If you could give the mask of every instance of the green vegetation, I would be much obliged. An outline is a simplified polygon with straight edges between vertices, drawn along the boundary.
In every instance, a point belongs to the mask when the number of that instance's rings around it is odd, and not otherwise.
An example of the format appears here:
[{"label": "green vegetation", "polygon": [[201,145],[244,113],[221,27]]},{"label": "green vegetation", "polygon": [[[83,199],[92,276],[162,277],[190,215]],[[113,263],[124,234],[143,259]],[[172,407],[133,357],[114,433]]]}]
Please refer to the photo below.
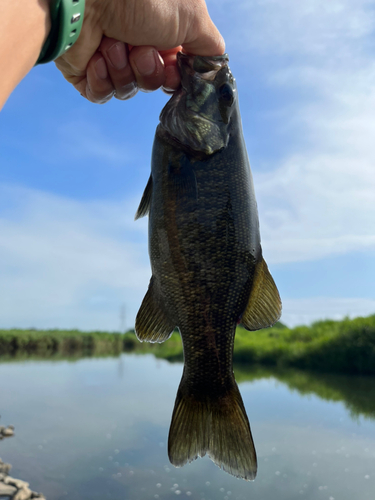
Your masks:
[{"label": "green vegetation", "polygon": [[302,326],[291,329],[279,326],[257,332],[248,332],[241,328],[237,329],[234,361],[238,363],[249,363],[285,367],[292,367],[317,371],[368,374],[375,374],[375,314],[366,318],[346,319],[339,321],[328,320],[316,322],[309,326]]},{"label": "green vegetation", "polygon": [[[342,321],[320,321],[308,327],[304,326],[291,329],[280,323],[271,328],[256,332],[248,332],[241,328],[237,329],[234,354],[234,369],[238,383],[249,382],[266,378],[273,378],[285,384],[291,389],[303,395],[315,395],[323,399],[334,402],[342,402],[354,417],[375,418],[375,386],[372,377],[358,376],[352,378],[351,374],[375,374],[375,315],[366,318],[346,319]],[[140,343],[136,338],[133,331],[122,334],[116,333],[51,330],[46,331],[16,330],[0,330],[0,362],[29,359],[67,360],[74,361],[83,357],[100,356],[119,356],[123,351],[138,354],[151,353],[157,357],[173,361],[183,361],[182,345],[179,333],[175,332],[169,340],[163,344]]]},{"label": "green vegetation", "polygon": [[[274,327],[255,332],[249,332],[240,327],[237,329],[234,352],[234,362],[238,364],[270,366],[281,368],[290,367],[314,371],[365,374],[375,374],[375,314],[366,318],[346,319],[339,321],[327,320],[314,323],[310,326],[302,326],[290,329],[281,323],[277,323]],[[176,331],[167,342],[160,344],[139,343],[132,331],[122,334],[116,333],[51,330],[46,331],[30,330],[0,330],[0,359],[29,356],[62,358],[71,357],[117,355],[124,351],[138,353],[151,353],[158,357],[173,361],[179,361],[183,359],[181,338]]]},{"label": "green vegetation", "polygon": [[11,330],[0,330],[0,361],[4,358],[24,358],[32,356],[38,358],[54,357],[63,358],[108,355],[113,355],[120,354],[124,349],[124,336],[116,333],[96,332],[82,332],[78,330],[28,330],[13,329]]}]

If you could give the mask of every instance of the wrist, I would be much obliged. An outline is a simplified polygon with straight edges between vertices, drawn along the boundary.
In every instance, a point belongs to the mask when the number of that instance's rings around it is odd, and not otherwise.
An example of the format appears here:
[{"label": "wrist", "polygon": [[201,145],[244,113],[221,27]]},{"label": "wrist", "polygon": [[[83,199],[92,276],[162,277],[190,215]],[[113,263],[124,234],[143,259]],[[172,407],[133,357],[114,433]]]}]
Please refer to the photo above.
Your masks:
[{"label": "wrist", "polygon": [[50,16],[51,28],[42,48],[36,64],[46,63],[55,60],[72,47],[77,40],[80,34],[82,26],[85,7],[85,0],[52,0],[50,3]]}]

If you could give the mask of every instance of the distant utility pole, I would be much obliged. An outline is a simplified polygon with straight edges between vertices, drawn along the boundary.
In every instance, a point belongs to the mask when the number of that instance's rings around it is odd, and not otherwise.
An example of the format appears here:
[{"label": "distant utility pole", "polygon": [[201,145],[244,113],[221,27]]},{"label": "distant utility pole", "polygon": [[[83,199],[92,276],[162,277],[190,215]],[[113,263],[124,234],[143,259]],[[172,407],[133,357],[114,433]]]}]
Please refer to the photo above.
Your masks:
[{"label": "distant utility pole", "polygon": [[126,305],[127,304],[123,303],[120,308],[120,332],[121,332],[125,333],[126,329]]}]

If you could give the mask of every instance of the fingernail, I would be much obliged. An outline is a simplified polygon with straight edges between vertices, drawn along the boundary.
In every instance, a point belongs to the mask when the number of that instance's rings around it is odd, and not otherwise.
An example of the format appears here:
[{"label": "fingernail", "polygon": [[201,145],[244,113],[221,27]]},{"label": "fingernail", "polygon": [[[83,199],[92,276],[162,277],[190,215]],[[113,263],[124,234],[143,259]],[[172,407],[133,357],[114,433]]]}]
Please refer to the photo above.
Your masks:
[{"label": "fingernail", "polygon": [[165,94],[170,95],[174,94],[176,90],[167,88],[166,87],[162,87],[162,89],[161,89]]},{"label": "fingernail", "polygon": [[136,83],[132,82],[131,83],[124,85],[121,90],[122,90],[122,95],[123,95],[122,99],[125,100],[132,98],[137,92],[138,91],[138,87]]},{"label": "fingernail", "polygon": [[107,52],[108,57],[111,63],[115,69],[120,70],[124,68],[127,64],[127,56],[125,46],[122,42],[117,42],[108,49]]},{"label": "fingernail", "polygon": [[101,57],[95,64],[95,71],[98,78],[103,79],[103,80],[107,78],[108,74],[107,67],[104,58]]},{"label": "fingernail", "polygon": [[155,72],[156,68],[156,61],[155,57],[156,55],[156,51],[154,50],[150,52],[147,52],[140,57],[141,58],[136,59],[135,64],[138,71],[141,76],[149,76],[153,74]]}]

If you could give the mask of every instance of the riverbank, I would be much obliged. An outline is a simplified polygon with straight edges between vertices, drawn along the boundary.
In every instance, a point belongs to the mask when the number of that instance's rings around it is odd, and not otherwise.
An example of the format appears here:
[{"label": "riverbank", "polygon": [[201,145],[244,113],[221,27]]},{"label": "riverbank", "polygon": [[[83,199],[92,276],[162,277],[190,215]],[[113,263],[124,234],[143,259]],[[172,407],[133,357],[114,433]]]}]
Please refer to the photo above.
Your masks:
[{"label": "riverbank", "polygon": [[[316,322],[309,326],[301,326],[291,329],[280,323],[271,328],[253,332],[249,332],[240,327],[237,328],[233,358],[235,363],[297,368],[325,372],[365,374],[375,374],[375,315],[364,318],[346,319],[339,321],[328,320]],[[182,345],[179,333],[175,332],[169,340],[162,344],[140,343],[136,338],[133,330],[124,334],[103,332],[83,332],[76,330],[65,331],[61,330],[15,330],[0,330],[0,359],[24,358],[29,356],[62,358],[94,356],[118,355],[122,352],[151,353],[158,357],[173,361],[179,361],[183,359]]]},{"label": "riverbank", "polygon": [[[5,498],[21,500],[29,500],[34,499],[45,500],[44,495],[33,491],[29,488],[29,483],[22,480],[13,478],[9,474],[12,467],[10,464],[3,462],[0,457],[0,497]],[[4,427],[6,426],[0,426],[0,440],[14,435],[14,427],[12,426]]]},{"label": "riverbank", "polygon": [[[125,334],[113,333],[96,331],[90,332],[84,332],[77,330],[40,330],[32,329],[28,330],[14,329],[9,330],[0,330],[0,357],[26,357],[30,356],[41,357],[75,357],[116,355],[126,350],[127,338]],[[134,337],[134,333],[130,336]]]}]

